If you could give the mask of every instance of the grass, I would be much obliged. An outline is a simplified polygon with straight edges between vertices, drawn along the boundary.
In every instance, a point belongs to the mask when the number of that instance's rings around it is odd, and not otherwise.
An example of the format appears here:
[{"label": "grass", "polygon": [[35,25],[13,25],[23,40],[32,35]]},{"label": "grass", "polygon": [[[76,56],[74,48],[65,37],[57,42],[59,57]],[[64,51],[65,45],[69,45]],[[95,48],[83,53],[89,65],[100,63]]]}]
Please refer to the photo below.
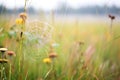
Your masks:
[{"label": "grass", "polygon": [[[8,48],[8,50],[12,50],[16,53],[16,57],[12,57],[12,60],[9,62],[4,64],[0,64],[0,66],[3,66],[5,74],[0,74],[1,75],[6,77],[6,80],[59,80],[119,80],[120,78],[120,65],[119,61],[120,55],[120,40],[119,35],[120,37],[119,28],[119,23],[115,21],[113,23],[113,29],[112,27],[113,32],[111,35],[109,31],[110,24],[108,18],[108,23],[107,23],[103,21],[95,21],[91,22],[83,21],[82,22],[78,20],[74,22],[74,21],[70,22],[68,21],[63,23],[59,21],[60,22],[52,22],[52,26],[47,24],[47,28],[45,23],[37,22],[32,22],[31,28],[33,26],[32,30],[28,31],[29,27],[25,25],[23,26],[27,29],[23,31],[23,35],[21,38],[20,35],[22,31],[20,28],[20,25],[16,26],[15,24],[14,26],[15,20],[14,18],[13,20],[7,19],[7,20],[2,18],[0,21],[0,46]],[[51,63],[44,63],[43,60],[44,58],[48,58],[51,51],[57,54],[57,57],[53,59]],[[48,29],[52,29],[53,27],[53,30],[51,31]],[[2,77],[1,80],[4,78],[5,80],[5,77]],[[41,38],[42,35],[45,38]],[[44,31],[45,27],[47,30]],[[25,24],[29,24],[31,23],[27,23]],[[9,65],[10,63],[11,67]],[[37,28],[36,26],[37,23]],[[39,42],[42,41],[41,43]]]}]

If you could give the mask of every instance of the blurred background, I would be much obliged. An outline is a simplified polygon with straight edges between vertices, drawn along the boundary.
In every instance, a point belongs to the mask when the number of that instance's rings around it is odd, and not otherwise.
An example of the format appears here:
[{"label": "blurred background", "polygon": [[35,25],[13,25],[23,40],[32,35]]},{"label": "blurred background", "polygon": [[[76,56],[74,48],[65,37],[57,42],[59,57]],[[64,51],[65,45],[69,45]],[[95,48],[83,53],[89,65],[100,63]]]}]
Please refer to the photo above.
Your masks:
[{"label": "blurred background", "polygon": [[[59,19],[63,18],[62,19],[66,18],[64,19],[68,19],[70,20],[74,18],[80,19],[84,20],[89,19],[91,20],[91,15],[92,17],[92,21],[94,18],[101,19],[101,15],[102,17],[102,18],[109,14],[113,14],[119,17],[117,17],[118,19],[120,16],[119,16],[120,12],[120,1],[118,0],[27,0],[27,5],[26,3],[27,7],[26,5],[27,9],[27,12],[31,15],[37,15],[36,19],[37,17],[38,19],[38,15],[42,15],[42,17],[39,18],[42,19],[43,19],[43,15],[47,18],[49,14],[52,15],[54,15],[55,18]],[[24,5],[25,0],[18,1],[16,0],[0,0],[0,14],[1,14],[5,13],[10,15],[11,14],[17,14],[23,11],[24,7],[25,3]]]},{"label": "blurred background", "polygon": [[[17,57],[13,58],[11,80],[120,80],[120,36],[120,0],[0,0],[0,47],[5,47],[12,50],[16,53]],[[48,59],[44,62],[44,58],[48,58],[51,53],[54,59],[53,63]],[[27,13],[22,13],[25,18],[25,20],[21,17],[21,12],[24,12],[25,8]],[[21,72],[18,71],[18,66],[21,70]],[[22,59],[21,62],[22,63],[20,66],[20,59]],[[7,79],[0,79],[1,80],[9,80]],[[49,62],[52,65],[48,65]],[[26,3],[25,5],[25,1],[27,1]],[[43,63],[48,63],[46,64]]]}]

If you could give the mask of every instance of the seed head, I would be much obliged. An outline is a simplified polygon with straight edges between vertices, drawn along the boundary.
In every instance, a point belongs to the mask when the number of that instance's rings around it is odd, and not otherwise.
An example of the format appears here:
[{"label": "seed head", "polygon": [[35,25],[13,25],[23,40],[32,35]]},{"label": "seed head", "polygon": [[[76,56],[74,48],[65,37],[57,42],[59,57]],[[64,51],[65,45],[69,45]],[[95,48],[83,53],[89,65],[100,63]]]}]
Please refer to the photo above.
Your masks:
[{"label": "seed head", "polygon": [[57,54],[55,52],[51,52],[49,55],[49,58],[53,58],[57,57]]},{"label": "seed head", "polygon": [[116,17],[110,14],[107,16],[112,20],[116,19],[114,18]]},{"label": "seed head", "polygon": [[23,35],[23,32],[21,32],[20,35],[21,39]]},{"label": "seed head", "polygon": [[24,12],[23,12],[19,14],[20,18],[22,18],[24,20],[28,19],[27,18],[27,14]]}]

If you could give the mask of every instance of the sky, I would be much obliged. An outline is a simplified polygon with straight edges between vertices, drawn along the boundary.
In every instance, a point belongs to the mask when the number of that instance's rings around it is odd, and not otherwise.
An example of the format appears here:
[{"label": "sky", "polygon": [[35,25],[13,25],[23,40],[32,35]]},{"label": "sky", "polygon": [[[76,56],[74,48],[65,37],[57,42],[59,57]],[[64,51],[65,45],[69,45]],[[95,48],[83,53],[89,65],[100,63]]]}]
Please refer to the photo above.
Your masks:
[{"label": "sky", "polygon": [[[98,5],[101,6],[103,5],[110,6],[114,5],[120,7],[120,0],[27,0],[27,7],[33,6],[35,9],[39,9],[40,8],[45,10],[49,10],[54,9],[61,3],[63,2],[69,5],[74,8],[76,8],[84,6]],[[24,7],[24,4],[25,0],[0,0],[0,4],[4,5],[8,8],[14,8],[17,7],[15,8]]]}]

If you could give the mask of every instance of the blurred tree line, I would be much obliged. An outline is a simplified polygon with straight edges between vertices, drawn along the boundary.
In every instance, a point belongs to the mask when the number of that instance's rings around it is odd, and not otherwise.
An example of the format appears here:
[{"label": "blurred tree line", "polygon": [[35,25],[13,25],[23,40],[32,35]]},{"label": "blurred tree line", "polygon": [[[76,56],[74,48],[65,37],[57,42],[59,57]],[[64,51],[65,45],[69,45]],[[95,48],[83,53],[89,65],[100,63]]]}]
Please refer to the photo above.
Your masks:
[{"label": "blurred tree line", "polygon": [[[24,11],[24,7],[19,8],[15,8],[11,9],[4,7],[6,6],[0,5],[0,14],[8,13],[9,14],[15,13],[19,13]],[[36,11],[33,7],[29,7],[28,9],[27,7],[27,12],[30,12],[28,13],[32,14],[36,13]]]},{"label": "blurred tree line", "polygon": [[[90,14],[95,15],[95,14],[99,15],[110,14],[110,13],[118,15],[120,14],[120,8],[115,6],[110,6],[112,7],[106,6],[96,6],[98,5],[93,6],[89,6],[76,8],[73,8],[65,3],[61,3],[63,4],[58,5],[58,7],[53,10],[56,14],[69,14],[67,15],[72,14],[79,14],[77,15],[82,14]],[[20,7],[22,8],[19,8],[15,9],[17,8],[11,9],[9,9],[2,5],[0,5],[0,14],[6,13],[10,13],[8,14],[13,13],[19,13],[25,10],[23,9],[25,8]],[[32,14],[34,14],[38,12],[38,10],[35,10],[33,7],[29,7],[28,9],[27,7],[27,12],[28,12]],[[40,9],[39,10],[43,11],[45,10]],[[50,11],[46,11],[47,13]]]}]

